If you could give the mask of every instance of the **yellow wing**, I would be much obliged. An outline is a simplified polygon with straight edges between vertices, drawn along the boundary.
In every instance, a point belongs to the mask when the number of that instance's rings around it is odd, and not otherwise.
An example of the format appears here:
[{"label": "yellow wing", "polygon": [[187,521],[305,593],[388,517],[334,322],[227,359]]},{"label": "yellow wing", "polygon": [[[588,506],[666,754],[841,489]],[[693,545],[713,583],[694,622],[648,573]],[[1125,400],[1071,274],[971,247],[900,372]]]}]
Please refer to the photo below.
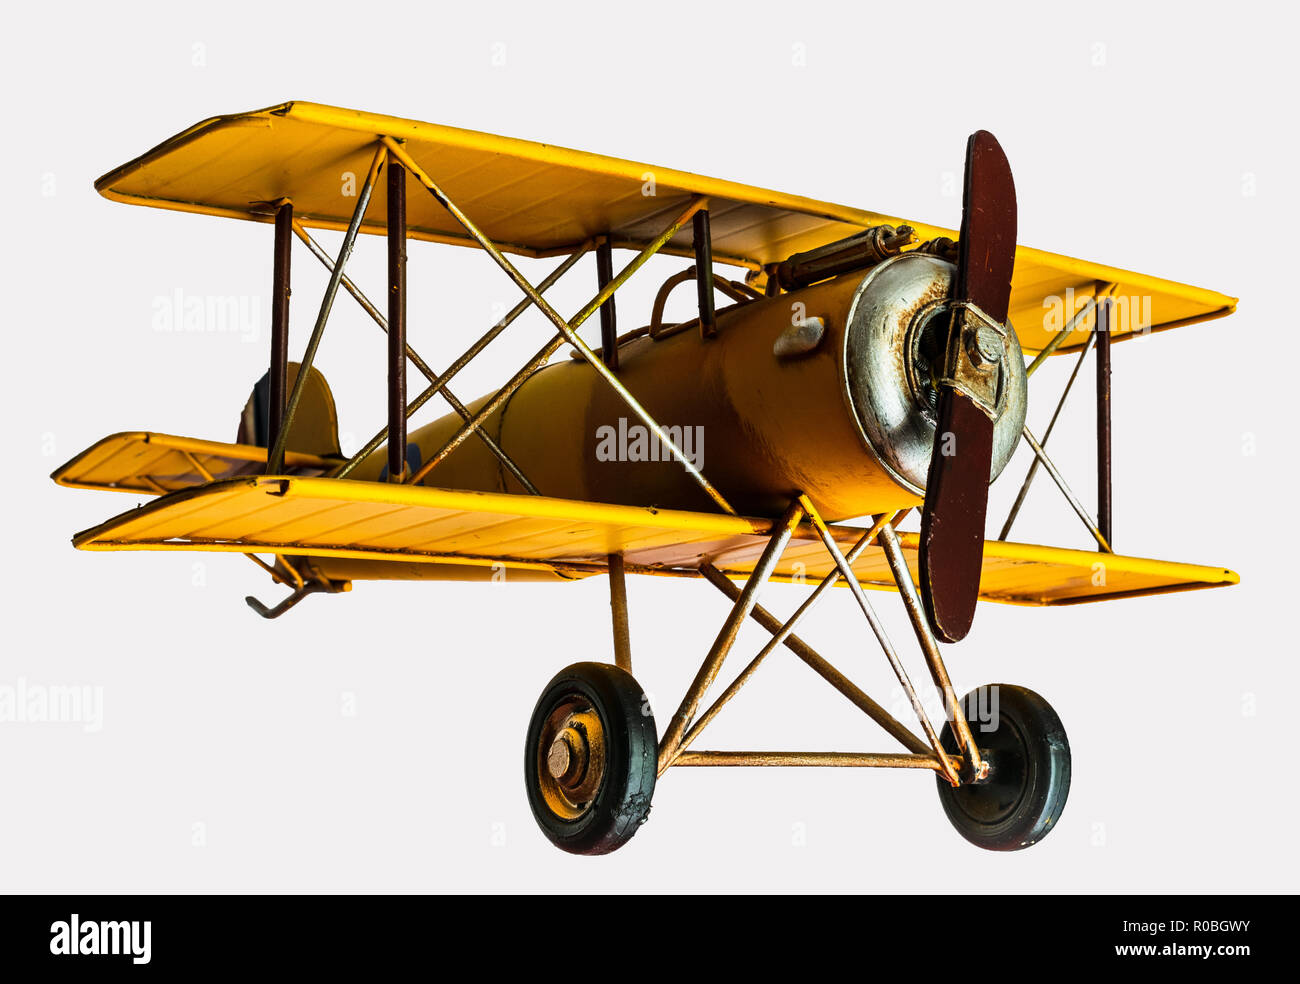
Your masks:
[{"label": "yellow wing", "polygon": [[[61,486],[157,495],[241,475],[256,474],[265,470],[268,450],[258,446],[226,443],[147,432],[122,432],[102,439],[53,472],[51,478]],[[337,460],[317,455],[290,451],[285,456],[286,465],[293,471],[308,474],[320,474],[332,467]]]},{"label": "yellow wing", "polygon": [[[174,493],[75,536],[74,545],[85,550],[201,550],[344,558],[463,567],[468,580],[492,565],[579,575],[604,571],[608,554],[621,551],[631,571],[689,576],[707,561],[735,579],[751,572],[774,524],[773,520],[605,504],[544,497],[444,490],[428,487],[297,477],[253,477],[225,481]],[[1237,575],[1224,569],[989,540],[986,544],[981,596],[989,600],[1030,605],[1059,604],[1237,583]],[[830,559],[812,529],[800,528],[781,559],[777,579],[819,578],[831,569]],[[854,567],[870,586],[894,589],[881,553],[868,549]],[[842,526],[833,528],[837,539],[846,550],[864,531]],[[902,533],[905,551],[915,553],[916,536]],[[1104,564],[1105,579],[1097,578],[1097,563]]]},{"label": "yellow wing", "polygon": [[[271,202],[291,197],[297,218],[310,227],[346,229],[354,203],[343,183],[363,178],[380,134],[404,141],[406,149],[503,250],[531,257],[567,251],[592,236],[610,234],[618,245],[641,248],[654,238],[692,195],[708,195],[714,258],[755,269],[885,222],[911,224],[922,238],[957,237],[955,230],[670,169],[479,132],[303,102],[288,102],[268,109],[207,119],[99,179],[96,190],[115,201],[269,222]],[[1231,314],[1236,299],[1215,292],[1021,246],[1017,251],[1010,316],[1026,353],[1037,353],[1053,335],[1044,318],[1044,299],[1074,290],[1077,301],[1092,295],[1098,282],[1118,284],[1117,297],[1150,299],[1150,329],[1155,330]],[[408,235],[417,239],[476,246],[446,210],[428,195],[411,195],[408,204]],[[386,187],[378,183],[362,232],[386,233]],[[665,252],[693,256],[689,225],[665,248]]]}]

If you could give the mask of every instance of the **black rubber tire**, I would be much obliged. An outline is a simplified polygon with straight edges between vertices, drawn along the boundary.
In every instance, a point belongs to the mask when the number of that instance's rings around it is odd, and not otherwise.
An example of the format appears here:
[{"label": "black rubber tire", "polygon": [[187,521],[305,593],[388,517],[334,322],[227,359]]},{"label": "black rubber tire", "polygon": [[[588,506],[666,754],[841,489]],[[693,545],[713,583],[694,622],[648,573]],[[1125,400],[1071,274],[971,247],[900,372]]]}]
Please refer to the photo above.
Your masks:
[{"label": "black rubber tire", "polygon": [[[1068,740],[1060,719],[1047,701],[1035,692],[1015,685],[996,684],[978,688],[962,699],[962,706],[981,752],[987,750],[991,766],[990,776],[982,782],[954,787],[941,777],[937,779],[939,796],[948,819],[967,841],[987,850],[1009,851],[1024,849],[1041,840],[1055,825],[1065,806],[1071,779],[1071,758]],[[993,731],[981,731],[980,710],[992,708],[992,688],[997,689],[997,720]],[[940,735],[944,749],[953,754],[961,754],[950,723],[946,722]]]},{"label": "black rubber tire", "polygon": [[[658,753],[657,728],[642,688],[630,674],[613,665],[587,662],[570,665],[554,677],[541,694],[530,720],[525,747],[525,779],[529,804],[540,829],[553,844],[570,853],[592,855],[609,853],[629,841],[649,815],[656,780]],[[538,747],[542,730],[552,710],[575,695],[583,699],[599,717],[605,733],[605,765],[600,785],[588,809],[574,820],[560,816],[549,807],[540,788]]]}]

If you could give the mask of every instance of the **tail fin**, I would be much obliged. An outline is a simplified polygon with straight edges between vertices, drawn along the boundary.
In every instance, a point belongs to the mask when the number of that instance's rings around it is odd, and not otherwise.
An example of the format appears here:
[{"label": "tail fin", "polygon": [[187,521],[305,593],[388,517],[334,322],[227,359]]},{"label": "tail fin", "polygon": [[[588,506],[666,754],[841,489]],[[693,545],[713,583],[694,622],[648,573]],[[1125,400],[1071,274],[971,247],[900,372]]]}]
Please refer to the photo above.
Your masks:
[{"label": "tail fin", "polygon": [[[313,367],[309,371],[286,442],[286,449],[326,456],[340,456],[336,407],[328,384],[320,371]],[[268,372],[255,385],[241,415],[236,443],[265,447],[269,445],[270,421],[270,381]],[[291,362],[287,366],[286,385],[291,391],[297,379],[300,364]]]}]

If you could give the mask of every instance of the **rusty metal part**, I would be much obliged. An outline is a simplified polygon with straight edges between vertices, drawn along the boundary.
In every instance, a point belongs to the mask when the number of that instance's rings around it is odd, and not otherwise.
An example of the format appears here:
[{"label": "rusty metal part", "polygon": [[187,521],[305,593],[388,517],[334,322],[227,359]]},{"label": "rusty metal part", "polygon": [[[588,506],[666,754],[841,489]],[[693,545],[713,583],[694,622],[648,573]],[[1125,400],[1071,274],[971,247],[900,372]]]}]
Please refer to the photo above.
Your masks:
[{"label": "rusty metal part", "polygon": [[714,279],[715,286],[734,301],[741,302],[748,300],[761,300],[765,295],[746,282],[725,279],[715,274]]},{"label": "rusty metal part", "polygon": [[[656,293],[652,306],[649,326],[626,335],[619,339],[620,344],[646,333],[655,340],[668,337],[692,327],[698,327],[700,323],[698,318],[675,324],[664,325],[663,316],[667,300],[674,289],[687,282],[697,282],[697,291],[701,290],[697,267],[692,265],[667,278]],[[723,293],[737,304],[742,304],[762,297],[756,293],[715,273],[712,277],[713,288]],[[714,314],[716,328],[716,317],[719,312],[715,309]],[[575,351],[572,357],[581,358]]]},{"label": "rusty metal part", "polygon": [[[618,343],[615,296],[611,294],[599,308],[602,345],[599,354],[605,365],[612,371],[617,372],[619,364],[618,355]],[[612,263],[612,249],[608,237],[603,237],[596,247],[597,288],[602,291],[613,278]]]},{"label": "rusty metal part", "polygon": [[1112,473],[1111,349],[1110,329],[1113,303],[1106,299],[1099,303],[1093,335],[1096,339],[1097,478],[1098,489],[1097,527],[1107,543],[1112,543]]},{"label": "rusty metal part", "polygon": [[622,553],[613,553],[608,556],[610,593],[615,659],[616,666],[628,673],[632,672],[629,618],[624,559]]},{"label": "rusty metal part", "polygon": [[381,143],[376,149],[333,268],[310,338],[292,389],[287,400],[281,429],[268,454],[268,474],[279,474],[283,469],[286,438],[291,429],[303,388],[308,377],[337,293],[346,264],[352,253],[360,227],[370,200],[379,170],[387,155],[386,147]]},{"label": "rusty metal part", "polygon": [[946,372],[939,384],[963,394],[994,422],[999,418],[999,394],[1003,377],[1003,368],[1009,356],[1009,333],[1007,327],[994,321],[977,306],[969,302],[959,300],[947,305],[951,319],[949,333],[951,347],[948,355]]},{"label": "rusty metal part", "polygon": [[321,579],[308,582],[300,586],[274,607],[268,607],[253,596],[245,596],[246,604],[262,617],[268,620],[278,618],[294,607],[307,596],[316,593],[337,593],[351,591],[350,581],[338,581]]},{"label": "rusty metal part", "polygon": [[388,316],[387,320],[388,352],[388,475],[390,482],[401,482],[407,470],[406,451],[406,350],[407,308],[406,281],[406,170],[399,162],[389,162],[387,191]]},{"label": "rusty metal part", "polygon": [[1018,372],[1018,359],[1006,347],[1007,321],[1016,251],[1017,211],[1014,181],[1005,154],[993,135],[980,129],[968,140],[958,264],[952,291],[952,318],[947,340],[945,370],[939,386],[938,425],[927,478],[919,554],[921,590],[926,615],[935,635],[947,643],[960,640],[968,633],[974,618],[983,558],[983,538],[997,414],[987,389],[1003,376],[1002,366]]},{"label": "rusty metal part", "polygon": [[830,752],[711,751],[682,752],[672,765],[676,766],[753,767],[834,767],[927,769],[944,774],[945,767],[954,772],[961,768],[961,757],[945,755],[942,761],[928,754]]},{"label": "rusty metal part", "polygon": [[959,255],[959,247],[956,241],[948,237],[937,237],[922,243],[916,248],[915,252],[937,256],[955,264]]},{"label": "rusty metal part", "polygon": [[[1081,348],[1071,373],[1057,403],[1052,416],[1042,438],[1042,446],[1045,448],[1070,392],[1086,357],[1095,339],[1095,335],[1090,335],[1088,342]],[[1000,540],[1006,540],[1022,506],[1040,465],[1040,460],[1036,456],[1031,462],[1025,478],[998,536]]]},{"label": "rusty metal part", "polygon": [[[784,641],[784,646],[865,714],[913,753],[925,755],[932,753],[926,744],[880,705],[847,678],[835,667],[798,636],[791,634]],[[741,589],[712,565],[706,564],[700,567],[701,575],[734,602],[740,595]],[[756,603],[750,616],[770,633],[778,633],[782,627],[781,620]]]},{"label": "rusty metal part", "polygon": [[709,214],[708,209],[700,209],[693,218],[693,244],[695,259],[700,337],[706,339],[716,336],[717,330],[713,292],[714,275],[712,261],[711,234]]},{"label": "rusty metal part", "polygon": [[[292,203],[287,201],[278,206],[275,213],[272,294],[267,445],[274,446],[278,439],[285,411],[288,355],[289,311],[291,288],[291,258],[293,211]],[[268,456],[268,474],[273,474],[270,470],[271,461]]]},{"label": "rusty metal part", "polygon": [[267,563],[255,554],[246,552],[245,556],[257,566],[269,574],[276,583],[289,584],[292,579],[294,588],[301,588],[304,584],[304,578],[288,560],[282,556],[276,555],[275,564]]},{"label": "rusty metal part", "polygon": [[[276,555],[274,569],[278,571],[282,570],[287,573],[295,587],[302,587],[305,582],[304,574],[300,572],[297,565],[284,555]],[[317,580],[331,580],[336,582],[351,581],[346,578],[329,578],[318,575],[314,575]]]},{"label": "rusty metal part", "polygon": [[931,631],[922,602],[892,523],[886,523],[880,532],[879,540],[924,656],[934,684],[942,696],[946,714],[953,728],[971,771],[961,777],[967,782],[984,778],[988,773],[946,669],[937,641]]},{"label": "rusty metal part", "polygon": [[771,297],[779,296],[781,289],[776,276],[777,264],[768,264],[763,268],[764,284],[764,296]]},{"label": "rusty metal part", "polygon": [[[878,617],[866,596],[857,578],[826,524],[806,496],[800,495],[799,500],[827,550],[831,555],[859,606],[906,695],[935,755],[941,758],[945,755],[938,736],[928,718],[912,683]],[[954,786],[960,781],[956,774],[945,769],[945,776]]]},{"label": "rusty metal part", "polygon": [[804,513],[804,508],[797,502],[792,502],[773,531],[763,552],[718,634],[660,742],[658,770],[660,776],[672,764],[687,728],[691,724],[703,697],[716,677],[732,647],[743,623],[755,606],[759,590],[769,577]]},{"label": "rusty metal part", "polygon": [[537,773],[540,791],[547,805],[557,816],[571,820],[581,817],[589,808],[600,788],[606,761],[606,740],[604,728],[599,716],[585,700],[575,696],[558,703],[549,714],[540,732],[536,752],[538,763]]},{"label": "rusty metal part", "polygon": [[780,287],[789,291],[843,274],[866,269],[896,255],[916,238],[914,230],[908,226],[878,225],[847,238],[812,250],[792,255],[776,267],[775,276]]},{"label": "rusty metal part", "polygon": [[[531,298],[525,298],[478,339],[414,400],[407,407],[405,412],[408,419],[423,405],[441,392],[455,375],[467,365],[532,304]],[[330,477],[345,477],[383,445],[387,438],[386,426],[343,465],[331,473]],[[538,286],[538,291],[545,291],[551,287],[589,251],[591,243],[583,244],[554,269]],[[345,275],[342,284],[375,321],[382,325],[385,319]],[[330,268],[332,262],[303,228],[295,222],[295,231],[323,264]]]},{"label": "rusty metal part", "polygon": [[1112,552],[1108,541],[1077,496],[1065,481],[1063,477],[1037,440],[1026,426],[1023,431],[1024,438],[1080,519],[1092,535],[1103,552]]}]

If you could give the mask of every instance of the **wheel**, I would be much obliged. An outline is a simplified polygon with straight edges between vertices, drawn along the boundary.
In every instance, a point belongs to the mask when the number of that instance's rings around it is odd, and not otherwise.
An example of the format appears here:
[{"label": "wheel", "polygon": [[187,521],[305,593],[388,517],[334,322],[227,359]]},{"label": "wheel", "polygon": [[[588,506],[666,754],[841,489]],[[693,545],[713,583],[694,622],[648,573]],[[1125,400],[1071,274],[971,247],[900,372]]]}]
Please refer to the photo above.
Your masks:
[{"label": "wheel", "polygon": [[[940,799],[948,819],[969,842],[986,849],[1007,851],[1028,848],[1046,835],[1060,817],[1068,796],[1071,774],[1071,757],[1066,733],[1056,712],[1039,694],[1022,687],[1000,684],[977,688],[962,700],[962,707],[980,749],[990,766],[988,777],[980,782],[953,787],[942,777],[937,778]],[[950,721],[944,725],[940,742],[949,753],[961,754]]]},{"label": "wheel", "polygon": [[530,720],[525,747],[525,780],[530,807],[542,833],[557,847],[574,854],[605,854],[628,842],[648,816],[656,779],[658,752],[657,728],[641,688],[630,674],[609,664],[577,663],[558,673],[542,692]]}]

